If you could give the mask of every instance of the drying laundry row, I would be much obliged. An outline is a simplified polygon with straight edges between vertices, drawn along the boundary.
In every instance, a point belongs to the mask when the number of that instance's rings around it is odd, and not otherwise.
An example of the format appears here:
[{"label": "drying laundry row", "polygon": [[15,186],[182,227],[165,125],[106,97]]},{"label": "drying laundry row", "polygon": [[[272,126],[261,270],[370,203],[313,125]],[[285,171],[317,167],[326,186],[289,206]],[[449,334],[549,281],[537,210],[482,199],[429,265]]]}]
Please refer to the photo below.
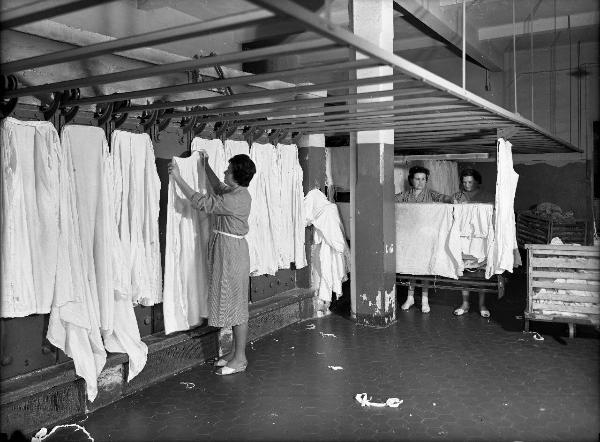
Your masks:
[{"label": "drying laundry row", "polygon": [[253,143],[250,148],[246,141],[226,140],[224,144],[218,139],[209,140],[196,137],[192,142],[191,151],[205,150],[209,157],[209,164],[217,176],[222,182],[224,172],[227,167],[229,158],[237,154],[245,154],[250,156],[256,166],[256,173],[248,189],[252,198],[252,207],[249,220],[249,231],[247,238],[249,246],[251,275],[269,274],[274,275],[278,269],[288,269],[293,261],[296,268],[306,267],[303,200],[304,196],[302,184],[303,172],[298,159],[298,150],[296,144],[287,144]]},{"label": "drying laundry row", "polygon": [[93,401],[97,393],[97,378],[106,362],[106,352],[126,352],[129,357],[128,381],[138,374],[146,364],[147,347],[141,340],[133,308],[136,303],[151,305],[162,300],[162,288],[158,234],[158,219],[160,183],[156,170],[152,145],[148,135],[114,131],[111,138],[112,150],[110,154],[104,131],[99,127],[66,125],[59,136],[52,123],[5,118],[1,123],[2,135],[0,144],[2,159],[2,286],[1,309],[3,318],[50,313],[47,339],[74,360],[76,373],[85,379],[89,399]]},{"label": "drying laundry row", "polygon": [[497,147],[497,161],[498,175],[496,183],[495,204],[430,204],[396,203],[396,273],[419,275],[436,275],[456,279],[463,275],[465,268],[486,267],[486,278],[508,271],[512,272],[513,268],[521,265],[520,256],[517,248],[514,209],[514,199],[518,177],[513,168],[511,144],[503,139],[499,139]]}]

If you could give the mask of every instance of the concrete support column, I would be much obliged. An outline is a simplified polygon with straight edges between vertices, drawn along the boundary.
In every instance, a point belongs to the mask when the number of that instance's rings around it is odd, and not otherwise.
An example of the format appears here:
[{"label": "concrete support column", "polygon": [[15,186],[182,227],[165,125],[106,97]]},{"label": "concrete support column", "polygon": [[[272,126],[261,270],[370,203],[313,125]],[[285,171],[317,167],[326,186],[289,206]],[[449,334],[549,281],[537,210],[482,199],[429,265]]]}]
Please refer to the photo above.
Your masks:
[{"label": "concrete support column", "polygon": [[[352,314],[358,323],[374,326],[385,326],[394,322],[396,317],[395,262],[394,148],[394,130],[389,130],[352,132],[350,141],[351,237],[352,265],[351,270],[351,302]],[[388,50],[393,51],[393,0],[350,0],[349,11],[351,28],[354,33]],[[356,78],[390,75],[393,70],[388,67],[357,70]],[[357,92],[377,91],[393,89],[392,83],[358,88]],[[365,58],[357,52],[356,59]],[[371,101],[386,101],[385,99]]]}]

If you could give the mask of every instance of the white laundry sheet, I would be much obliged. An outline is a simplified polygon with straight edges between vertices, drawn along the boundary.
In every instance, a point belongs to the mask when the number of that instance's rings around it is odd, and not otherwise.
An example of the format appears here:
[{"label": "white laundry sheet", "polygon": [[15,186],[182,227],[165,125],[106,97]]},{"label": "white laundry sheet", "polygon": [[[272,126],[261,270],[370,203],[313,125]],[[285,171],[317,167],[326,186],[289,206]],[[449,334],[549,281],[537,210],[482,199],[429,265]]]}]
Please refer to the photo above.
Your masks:
[{"label": "white laundry sheet", "polygon": [[[64,256],[59,256],[59,186],[60,142],[58,134],[50,122],[26,122],[9,117],[2,120],[0,141],[2,186],[1,215],[0,219],[2,235],[1,301],[0,308],[2,317],[21,317],[37,313],[49,313],[54,299],[57,266],[61,267],[64,273]],[[56,301],[59,305],[73,299],[73,292],[59,292]],[[61,254],[66,250],[61,246]]]},{"label": "white laundry sheet", "polygon": [[100,313],[98,299],[93,292],[87,263],[88,255],[84,250],[77,207],[76,178],[75,163],[71,155],[72,150],[67,143],[62,143],[60,156],[59,179],[60,192],[59,207],[59,258],[63,263],[56,276],[56,294],[61,292],[70,293],[65,297],[71,300],[63,304],[53,303],[49,319],[47,338],[55,346],[63,350],[65,354],[73,359],[76,373],[85,380],[88,400],[93,401],[97,394],[97,378],[106,362],[106,354],[100,331]]},{"label": "white laundry sheet", "polygon": [[[170,178],[167,211],[167,228],[163,301],[163,310],[165,330],[166,334],[191,328],[200,324],[203,318],[208,318],[208,244],[211,227],[211,218],[204,212],[193,208],[190,200],[186,198],[174,181]],[[196,191],[201,192],[206,189],[205,184],[204,167],[197,152],[193,152],[189,158],[172,158],[178,165],[183,179]]]},{"label": "white laundry sheet", "polygon": [[313,287],[317,288],[319,298],[325,302],[331,302],[331,293],[342,294],[342,289],[341,285],[347,278],[350,262],[350,250],[346,241],[343,227],[336,204],[329,202],[324,194],[319,189],[313,189],[304,197],[305,226],[314,225],[314,235],[311,253],[312,258],[311,273],[311,279],[313,283]]},{"label": "white laundry sheet", "polygon": [[228,166],[228,159],[230,158],[226,152],[225,147],[220,139],[212,139],[212,140],[196,137],[192,140],[191,147],[192,152],[204,150],[208,155],[208,161],[209,165],[222,183],[224,179],[224,173]]},{"label": "white laundry sheet", "polygon": [[[458,279],[458,265],[449,246],[450,234],[453,223],[453,205],[434,203],[396,203],[396,273],[419,275],[437,275],[455,279]],[[454,253],[460,254],[460,250]]]},{"label": "white laundry sheet", "polygon": [[276,241],[279,236],[277,232],[279,219],[280,209],[278,189],[279,178],[277,172],[277,157],[275,149],[272,144],[255,143],[251,146],[250,157],[256,165],[256,173],[249,185],[248,189],[252,199],[252,206],[248,221],[249,231],[246,237],[248,243],[250,259],[250,276],[265,274],[275,275],[279,267],[278,248]]},{"label": "white laundry sheet", "polygon": [[457,204],[453,205],[453,222],[449,238],[449,247],[457,266],[457,273],[461,277],[465,268],[477,268],[485,265],[487,257],[488,246],[494,237],[493,218],[494,208],[492,204],[476,203],[470,204]]},{"label": "white laundry sheet", "polygon": [[495,232],[495,238],[490,244],[488,251],[488,258],[485,277],[489,278],[494,274],[500,274],[506,271],[512,272],[513,268],[521,265],[521,261],[516,238],[516,228],[514,212],[514,201],[519,175],[513,170],[512,145],[501,137],[497,143],[497,178],[496,183],[495,206],[496,211],[494,228]]},{"label": "white laundry sheet", "polygon": [[275,189],[279,194],[279,219],[276,223],[278,227],[275,231],[277,249],[278,265],[280,269],[289,268],[291,261],[295,263],[296,268],[301,268],[307,265],[305,253],[305,227],[304,218],[303,172],[298,159],[298,150],[295,144],[280,144],[276,146],[278,182]]},{"label": "white laundry sheet", "polygon": [[134,302],[147,306],[162,302],[162,290],[159,235],[158,230],[158,222],[160,191],[160,180],[156,169],[154,151],[149,135],[116,130],[112,134],[111,141],[114,177],[114,201],[120,240],[129,263],[127,268],[130,273],[130,288],[127,292],[132,294]]},{"label": "white laundry sheet", "polygon": [[145,366],[147,357],[147,346],[142,342],[133,308],[131,293],[127,293],[123,284],[121,268],[126,264],[116,222],[113,186],[112,160],[109,155],[107,142],[103,130],[99,127],[68,125],[63,128],[61,136],[64,149],[68,151],[72,159],[79,225],[83,255],[91,291],[92,297],[98,304],[101,333],[107,350],[111,352],[126,352],[129,357],[129,366],[128,381],[136,376]]},{"label": "white laundry sheet", "polygon": [[228,162],[230,158],[236,155],[241,154],[249,155],[249,150],[250,150],[249,146],[247,142],[243,140],[232,140],[226,139],[224,146],[226,161]]}]

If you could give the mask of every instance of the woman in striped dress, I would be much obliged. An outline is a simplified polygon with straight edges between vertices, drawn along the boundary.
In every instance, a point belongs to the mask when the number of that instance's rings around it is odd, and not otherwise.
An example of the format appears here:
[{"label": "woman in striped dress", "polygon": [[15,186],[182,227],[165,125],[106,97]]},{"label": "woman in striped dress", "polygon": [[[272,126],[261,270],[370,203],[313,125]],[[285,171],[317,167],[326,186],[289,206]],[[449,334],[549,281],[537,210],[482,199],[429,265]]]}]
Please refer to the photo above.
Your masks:
[{"label": "woman in striped dress", "polygon": [[177,164],[173,162],[169,167],[169,172],[195,208],[214,215],[214,229],[210,240],[208,254],[209,278],[209,312],[208,325],[218,327],[233,327],[233,350],[216,363],[218,375],[227,375],[244,371],[248,365],[245,352],[248,331],[248,308],[249,256],[248,246],[245,236],[248,231],[248,220],[251,204],[251,197],[247,188],[256,171],[255,163],[246,155],[240,154],[231,158],[225,172],[224,183],[219,180],[206,161],[207,192],[203,194],[194,191],[181,177]]}]

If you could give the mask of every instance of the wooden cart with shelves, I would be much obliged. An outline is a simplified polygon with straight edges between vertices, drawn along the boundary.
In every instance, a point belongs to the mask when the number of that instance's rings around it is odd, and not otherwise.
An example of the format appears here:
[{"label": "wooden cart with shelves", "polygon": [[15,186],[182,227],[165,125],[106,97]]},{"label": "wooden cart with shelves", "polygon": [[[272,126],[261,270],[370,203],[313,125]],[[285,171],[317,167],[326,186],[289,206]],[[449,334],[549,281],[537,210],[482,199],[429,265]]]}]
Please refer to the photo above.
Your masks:
[{"label": "wooden cart with shelves", "polygon": [[529,332],[529,320],[567,323],[569,327],[569,337],[574,337],[576,324],[592,325],[598,328],[600,320],[600,246],[552,245],[526,244],[527,256],[527,305],[524,313],[525,325],[525,330]]}]

